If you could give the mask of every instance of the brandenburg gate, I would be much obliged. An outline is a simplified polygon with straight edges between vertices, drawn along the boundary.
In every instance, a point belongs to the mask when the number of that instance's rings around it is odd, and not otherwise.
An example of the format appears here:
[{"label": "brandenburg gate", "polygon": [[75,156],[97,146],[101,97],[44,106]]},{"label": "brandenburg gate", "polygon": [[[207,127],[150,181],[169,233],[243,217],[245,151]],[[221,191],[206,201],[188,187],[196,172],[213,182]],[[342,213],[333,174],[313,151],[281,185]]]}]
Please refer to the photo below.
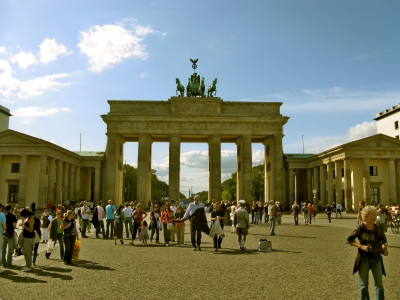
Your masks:
[{"label": "brandenburg gate", "polygon": [[188,82],[186,98],[177,78],[177,91],[180,96],[174,96],[166,101],[151,101],[133,100],[129,101],[109,100],[110,110],[107,114],[101,116],[107,126],[107,141],[104,186],[105,200],[111,199],[117,203],[121,203],[123,199],[123,146],[125,142],[138,142],[137,183],[137,201],[146,207],[150,201],[159,199],[151,199],[151,166],[152,142],[169,142],[169,198],[178,200],[180,193],[180,161],[181,143],[190,142],[204,142],[209,144],[209,174],[208,195],[209,199],[221,200],[221,143],[237,143],[237,161],[236,165],[237,175],[237,200],[241,199],[252,200],[252,143],[263,143],[265,148],[265,180],[264,199],[269,200],[284,201],[283,152],[282,148],[283,126],[289,118],[281,115],[280,110],[281,102],[252,102],[224,101],[220,98],[213,95],[217,79],[213,80],[213,85],[208,88],[208,97],[204,93],[204,77],[200,82],[200,76],[194,73]]}]

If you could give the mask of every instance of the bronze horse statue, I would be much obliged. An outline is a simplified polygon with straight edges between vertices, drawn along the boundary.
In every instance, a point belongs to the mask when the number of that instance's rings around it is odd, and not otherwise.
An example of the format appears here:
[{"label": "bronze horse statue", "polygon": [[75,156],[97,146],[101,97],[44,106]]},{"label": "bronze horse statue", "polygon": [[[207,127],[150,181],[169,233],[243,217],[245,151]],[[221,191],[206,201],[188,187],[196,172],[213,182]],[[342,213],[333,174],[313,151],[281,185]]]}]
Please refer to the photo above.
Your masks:
[{"label": "bronze horse statue", "polygon": [[180,94],[179,96],[181,97],[184,97],[184,93],[185,87],[181,84],[179,79],[177,77],[176,79],[176,85],[177,83],[176,93],[178,96],[178,90]]},{"label": "bronze horse statue", "polygon": [[217,89],[216,91],[217,78],[215,78],[212,83],[212,85],[208,87],[207,92],[207,96],[209,97],[213,97],[213,93],[214,91],[216,96]]}]

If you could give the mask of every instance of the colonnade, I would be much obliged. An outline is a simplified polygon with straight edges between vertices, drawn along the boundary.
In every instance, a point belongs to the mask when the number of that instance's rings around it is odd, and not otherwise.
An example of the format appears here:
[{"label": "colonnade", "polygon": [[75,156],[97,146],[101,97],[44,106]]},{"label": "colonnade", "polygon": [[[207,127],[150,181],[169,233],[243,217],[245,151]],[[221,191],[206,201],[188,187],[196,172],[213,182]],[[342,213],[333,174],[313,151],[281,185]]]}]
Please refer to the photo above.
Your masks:
[{"label": "colonnade", "polygon": [[[400,167],[399,162],[391,158],[344,158],[342,159],[330,160],[315,164],[315,162],[309,163],[314,165],[303,168],[294,168],[289,165],[288,172],[288,182],[289,204],[292,205],[294,201],[300,202],[301,201],[313,202],[314,195],[312,190],[316,191],[315,197],[321,204],[323,208],[328,204],[337,203],[341,203],[345,205],[346,210],[354,210],[358,209],[358,202],[363,201],[367,204],[371,204],[371,187],[375,187],[379,189],[379,202],[386,204],[398,203],[397,196],[400,192],[400,183],[395,179],[400,177]],[[379,165],[379,173],[371,175],[371,165]]]},{"label": "colonnade", "polygon": [[39,173],[36,173],[34,164],[30,164],[28,168],[28,163],[31,157],[37,157],[37,155],[20,155],[18,181],[18,204],[25,206],[31,204],[27,202],[30,197],[26,197],[31,191],[30,184],[38,177],[38,188],[37,207],[43,207],[49,201],[59,204],[68,199],[91,199],[91,173],[95,171],[94,190],[94,198],[97,202],[100,198],[100,167],[82,167],[76,164],[45,155],[40,155],[40,162],[38,168]]}]

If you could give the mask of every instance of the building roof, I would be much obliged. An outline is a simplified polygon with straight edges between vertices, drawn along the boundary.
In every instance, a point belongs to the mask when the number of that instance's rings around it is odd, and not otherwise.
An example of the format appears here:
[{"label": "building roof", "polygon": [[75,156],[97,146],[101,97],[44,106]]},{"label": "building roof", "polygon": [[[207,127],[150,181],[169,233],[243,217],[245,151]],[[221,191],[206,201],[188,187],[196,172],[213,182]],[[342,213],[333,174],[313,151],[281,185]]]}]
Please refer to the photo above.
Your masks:
[{"label": "building roof", "polygon": [[284,154],[285,157],[288,158],[301,159],[305,159],[313,156],[316,154]]},{"label": "building roof", "polygon": [[104,156],[105,154],[105,152],[93,151],[72,151],[75,153],[81,156],[87,157],[91,157],[96,156],[96,157],[100,156]]},{"label": "building roof", "polygon": [[377,114],[375,119],[376,121],[384,118],[395,113],[399,112],[400,110],[400,104],[396,105],[391,107],[392,108],[387,109],[384,111]]}]

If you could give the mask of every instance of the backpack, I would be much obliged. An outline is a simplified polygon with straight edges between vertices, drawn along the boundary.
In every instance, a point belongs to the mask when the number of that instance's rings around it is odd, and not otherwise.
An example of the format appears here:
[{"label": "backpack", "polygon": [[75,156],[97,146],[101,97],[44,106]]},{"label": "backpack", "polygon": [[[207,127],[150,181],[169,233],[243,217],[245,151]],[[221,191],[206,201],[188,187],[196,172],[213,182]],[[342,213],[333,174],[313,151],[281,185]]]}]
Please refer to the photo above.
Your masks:
[{"label": "backpack", "polygon": [[303,208],[303,212],[304,214],[308,214],[309,212],[307,207],[305,205]]},{"label": "backpack", "polygon": [[297,214],[300,210],[299,205],[298,207],[297,204],[294,208],[294,210]]}]

